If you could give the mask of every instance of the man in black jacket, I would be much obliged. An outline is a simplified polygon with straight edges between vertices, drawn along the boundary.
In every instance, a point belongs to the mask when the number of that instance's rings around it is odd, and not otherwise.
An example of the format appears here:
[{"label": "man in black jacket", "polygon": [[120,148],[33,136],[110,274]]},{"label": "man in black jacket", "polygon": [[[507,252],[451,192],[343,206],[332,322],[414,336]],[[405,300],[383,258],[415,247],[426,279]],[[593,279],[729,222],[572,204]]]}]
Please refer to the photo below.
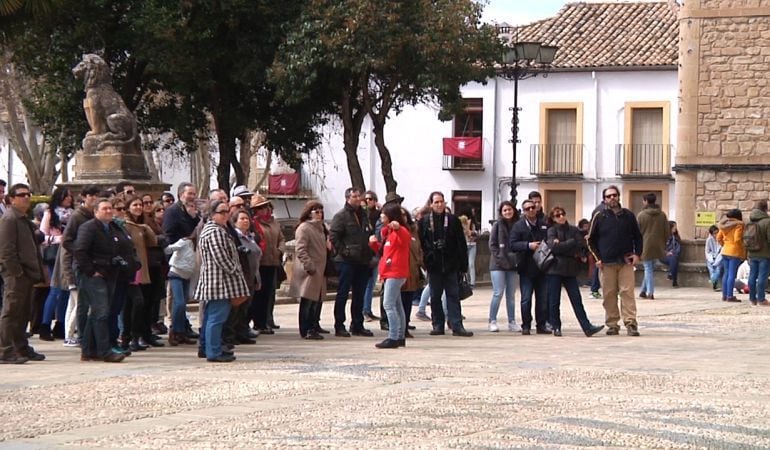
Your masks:
[{"label": "man in black jacket", "polygon": [[138,269],[133,258],[126,259],[123,248],[134,248],[131,240],[119,225],[113,221],[113,210],[109,199],[100,199],[95,209],[95,218],[83,224],[79,229],[74,248],[74,255],[79,291],[78,328],[81,333],[81,361],[97,360],[107,362],[121,362],[125,356],[111,350],[108,320],[110,313],[110,305],[114,296],[116,281],[119,276],[127,276]]},{"label": "man in black jacket", "polygon": [[535,318],[537,334],[549,334],[553,331],[548,323],[548,314],[547,291],[545,276],[536,265],[532,256],[539,246],[544,244],[547,234],[547,228],[543,218],[538,217],[538,208],[536,202],[527,199],[522,204],[523,217],[513,226],[510,236],[510,247],[513,252],[522,252],[525,256],[519,266],[521,297],[522,335],[530,335],[532,319],[532,296],[534,291],[535,299]]},{"label": "man in black jacket", "polygon": [[[364,328],[363,305],[365,290],[370,276],[374,253],[369,246],[369,237],[373,235],[373,229],[360,203],[361,197],[361,191],[357,188],[348,188],[345,192],[346,203],[342,209],[334,215],[330,229],[330,237],[335,253],[335,263],[339,278],[334,310],[335,320],[335,335],[341,337],[350,337],[351,333],[357,336],[373,336],[372,332]],[[348,294],[352,288],[350,333],[345,328],[345,309]]]},{"label": "man in black jacket", "polygon": [[[639,336],[634,291],[635,280],[633,268],[638,263],[643,247],[643,240],[636,217],[630,210],[621,207],[619,200],[620,190],[615,186],[608,186],[602,193],[606,209],[596,213],[592,218],[588,236],[589,249],[596,260],[596,265],[601,271],[601,283],[608,335],[618,335],[621,315],[629,336]],[[620,296],[621,310],[618,309],[618,294]]]},{"label": "man in black jacket", "polygon": [[419,233],[424,256],[424,263],[427,270],[431,298],[432,320],[433,329],[431,335],[444,335],[445,317],[441,299],[444,292],[446,292],[447,314],[446,321],[448,321],[454,336],[470,337],[474,334],[464,328],[459,297],[459,278],[461,273],[466,273],[468,269],[467,245],[461,223],[457,217],[447,212],[443,192],[432,192],[429,197],[431,212],[421,219]]}]

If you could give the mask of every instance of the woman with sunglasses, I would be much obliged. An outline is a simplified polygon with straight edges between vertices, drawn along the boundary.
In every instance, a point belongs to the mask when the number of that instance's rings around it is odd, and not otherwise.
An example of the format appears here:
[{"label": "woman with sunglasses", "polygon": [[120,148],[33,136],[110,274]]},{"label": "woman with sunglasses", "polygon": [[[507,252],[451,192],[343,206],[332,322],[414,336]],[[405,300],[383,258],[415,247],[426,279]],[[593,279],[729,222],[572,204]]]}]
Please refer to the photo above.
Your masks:
[{"label": "woman with sunglasses", "polygon": [[585,335],[589,337],[603,329],[604,325],[596,326],[591,324],[584,309],[577,279],[577,275],[583,270],[583,265],[587,260],[587,248],[585,239],[578,228],[569,224],[566,217],[566,212],[561,206],[556,206],[550,212],[548,219],[550,226],[547,232],[546,240],[556,261],[546,270],[546,279],[549,313],[549,321],[553,328],[553,336],[562,336],[560,312],[561,289],[563,285],[566,290],[576,317]]},{"label": "woman with sunglasses", "polygon": [[323,205],[316,201],[309,201],[301,213],[295,235],[295,257],[291,282],[289,289],[290,296],[300,298],[299,317],[299,330],[302,338],[310,340],[320,340],[324,337],[319,333],[318,321],[323,300],[326,294],[326,283],[325,270],[329,246],[324,224],[324,212]]}]

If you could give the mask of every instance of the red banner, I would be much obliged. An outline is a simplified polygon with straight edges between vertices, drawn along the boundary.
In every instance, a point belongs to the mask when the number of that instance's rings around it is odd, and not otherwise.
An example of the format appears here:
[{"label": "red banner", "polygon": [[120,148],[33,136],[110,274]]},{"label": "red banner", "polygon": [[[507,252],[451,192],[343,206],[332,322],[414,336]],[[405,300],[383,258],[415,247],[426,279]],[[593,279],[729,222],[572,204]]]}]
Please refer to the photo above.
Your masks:
[{"label": "red banner", "polygon": [[290,195],[299,193],[300,185],[300,173],[296,173],[292,174],[269,175],[269,193],[271,194]]},{"label": "red banner", "polygon": [[443,138],[443,155],[465,158],[480,159],[482,158],[482,138],[478,137],[456,137],[454,138]]}]

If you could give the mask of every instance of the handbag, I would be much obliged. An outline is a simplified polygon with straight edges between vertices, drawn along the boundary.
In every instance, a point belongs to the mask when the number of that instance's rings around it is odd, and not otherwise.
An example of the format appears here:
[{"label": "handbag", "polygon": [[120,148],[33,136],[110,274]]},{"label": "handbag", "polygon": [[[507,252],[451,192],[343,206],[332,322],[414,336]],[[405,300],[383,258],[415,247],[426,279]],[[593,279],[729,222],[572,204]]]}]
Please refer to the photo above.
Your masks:
[{"label": "handbag", "polygon": [[545,272],[548,270],[555,261],[555,258],[551,251],[551,249],[544,240],[533,254],[533,259],[536,265],[540,271]]},{"label": "handbag", "polygon": [[42,257],[45,265],[51,266],[55,265],[60,246],[60,244],[51,244],[43,248],[43,253]]},{"label": "handbag", "polygon": [[462,273],[459,277],[459,287],[458,291],[459,295],[459,300],[461,301],[467,299],[473,295],[473,291],[469,281],[467,273]]},{"label": "handbag", "polygon": [[338,275],[333,257],[333,253],[331,250],[327,250],[327,255],[326,262],[324,270],[324,277],[335,277]]}]

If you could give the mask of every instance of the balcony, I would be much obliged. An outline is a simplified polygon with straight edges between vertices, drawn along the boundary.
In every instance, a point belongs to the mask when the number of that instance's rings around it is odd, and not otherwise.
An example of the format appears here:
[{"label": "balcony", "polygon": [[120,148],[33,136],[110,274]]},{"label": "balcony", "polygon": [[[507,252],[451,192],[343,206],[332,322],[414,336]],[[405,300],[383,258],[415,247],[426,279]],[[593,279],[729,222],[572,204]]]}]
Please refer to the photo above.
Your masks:
[{"label": "balcony", "polygon": [[671,153],[673,146],[661,144],[616,144],[616,175],[623,177],[634,178],[651,178],[662,177],[667,178],[671,176],[671,167],[670,163]]},{"label": "balcony", "polygon": [[582,165],[584,144],[533,144],[531,147],[530,171],[533,175],[549,177],[583,177],[583,169]]},{"label": "balcony", "polygon": [[488,143],[480,137],[456,137],[452,138],[443,138],[443,151],[442,170],[448,170],[475,171],[483,171],[483,149]]},{"label": "balcony", "polygon": [[[306,171],[302,170],[293,175],[288,175],[276,176],[268,175],[262,184],[258,187],[257,191],[262,195],[269,199],[300,200],[312,199],[315,198],[312,187],[313,185],[311,177]],[[261,177],[264,169],[257,169],[253,175],[255,181]]]}]

